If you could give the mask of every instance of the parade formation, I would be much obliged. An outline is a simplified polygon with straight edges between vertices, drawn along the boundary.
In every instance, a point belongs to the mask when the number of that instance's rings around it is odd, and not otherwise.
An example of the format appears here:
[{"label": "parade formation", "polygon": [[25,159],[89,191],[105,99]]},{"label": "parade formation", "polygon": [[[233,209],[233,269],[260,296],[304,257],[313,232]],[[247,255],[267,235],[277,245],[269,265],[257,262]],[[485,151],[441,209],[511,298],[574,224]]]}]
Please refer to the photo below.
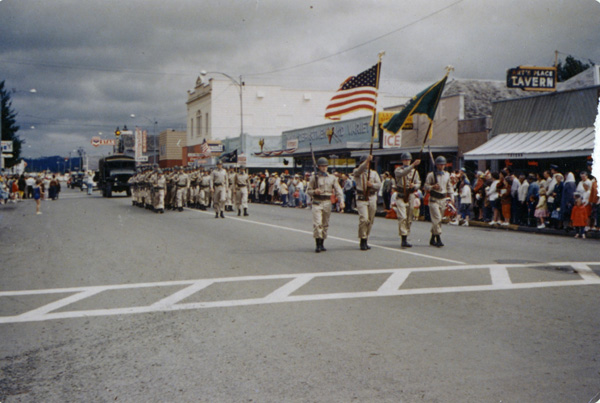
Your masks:
[{"label": "parade formation", "polygon": [[129,181],[132,197],[132,205],[143,208],[162,214],[167,210],[182,211],[184,207],[206,210],[212,206],[215,211],[215,218],[224,218],[224,212],[237,210],[239,215],[249,216],[248,209],[248,194],[250,186],[249,176],[244,168],[225,170],[220,160],[216,168],[211,170],[201,168],[179,167],[161,169],[157,166],[141,166],[135,176],[131,177]]}]

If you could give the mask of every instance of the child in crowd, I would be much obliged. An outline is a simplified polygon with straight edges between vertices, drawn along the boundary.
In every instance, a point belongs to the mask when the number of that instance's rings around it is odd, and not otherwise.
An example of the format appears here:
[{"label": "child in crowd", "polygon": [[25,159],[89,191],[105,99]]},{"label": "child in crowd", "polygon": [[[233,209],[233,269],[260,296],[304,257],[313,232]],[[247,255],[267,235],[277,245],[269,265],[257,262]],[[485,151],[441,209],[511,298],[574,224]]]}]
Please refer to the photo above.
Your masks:
[{"label": "child in crowd", "polygon": [[571,214],[571,219],[573,227],[576,229],[576,233],[575,238],[581,238],[585,239],[585,228],[587,224],[588,215],[587,214],[587,207],[584,205],[583,200],[580,194],[576,193],[574,196],[575,200],[575,204],[572,209]]},{"label": "child in crowd", "polygon": [[548,210],[546,192],[546,188],[541,188],[539,193],[539,197],[538,202],[535,209],[534,216],[538,219],[538,224],[537,228],[540,229],[545,228],[545,220],[548,215]]},{"label": "child in crowd", "polygon": [[38,215],[42,214],[41,210],[40,209],[41,205],[42,191],[42,180],[38,178],[35,182],[33,189],[33,197],[36,203],[36,214]]},{"label": "child in crowd", "polygon": [[420,192],[418,188],[417,190],[414,191],[413,208],[413,221],[418,221],[420,216],[421,198]]},{"label": "child in crowd", "polygon": [[472,201],[472,195],[470,186],[466,183],[462,182],[460,190],[460,216],[463,221],[463,226],[469,226],[469,221],[471,213],[470,212]]}]

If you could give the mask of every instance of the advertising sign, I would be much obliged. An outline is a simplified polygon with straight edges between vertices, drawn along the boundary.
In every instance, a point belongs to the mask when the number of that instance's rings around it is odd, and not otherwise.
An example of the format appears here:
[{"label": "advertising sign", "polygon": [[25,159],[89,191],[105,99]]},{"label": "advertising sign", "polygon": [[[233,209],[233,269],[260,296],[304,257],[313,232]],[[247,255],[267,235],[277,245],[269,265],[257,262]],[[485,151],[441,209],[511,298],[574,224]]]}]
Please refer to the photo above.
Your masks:
[{"label": "advertising sign", "polygon": [[4,141],[5,140],[1,141],[1,145],[2,153],[12,153],[13,151],[13,141],[10,140]]},{"label": "advertising sign", "polygon": [[402,134],[401,130],[398,134],[394,135],[394,134],[387,131],[384,131],[383,138],[383,148],[397,148],[401,147]]},{"label": "advertising sign", "polygon": [[114,146],[116,143],[115,139],[102,139],[96,136],[91,139],[91,143],[94,147],[103,146],[103,145],[108,146]]},{"label": "advertising sign", "polygon": [[[378,117],[378,123],[381,128],[383,128],[383,124],[387,123],[394,115],[398,113],[397,111],[385,111],[383,112],[379,112]],[[407,118],[401,129],[402,130],[412,130],[413,128],[413,116],[411,115],[407,117]]]},{"label": "advertising sign", "polygon": [[557,71],[556,67],[536,67],[520,66],[518,67],[509,69],[507,73],[507,88],[519,88],[526,91],[556,91]]}]

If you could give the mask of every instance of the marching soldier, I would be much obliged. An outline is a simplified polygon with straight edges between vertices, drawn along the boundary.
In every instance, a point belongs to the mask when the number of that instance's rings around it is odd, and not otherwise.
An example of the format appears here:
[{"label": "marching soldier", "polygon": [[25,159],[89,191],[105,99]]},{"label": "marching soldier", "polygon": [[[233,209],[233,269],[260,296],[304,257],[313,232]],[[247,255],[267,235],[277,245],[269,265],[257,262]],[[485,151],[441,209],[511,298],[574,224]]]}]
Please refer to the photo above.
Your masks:
[{"label": "marching soldier", "polygon": [[235,174],[233,182],[234,183],[234,187],[235,207],[238,212],[238,216],[242,215],[241,214],[241,208],[243,208],[244,217],[249,215],[247,211],[248,207],[248,194],[250,186],[250,180],[248,174],[244,168],[239,168],[239,171]]},{"label": "marching soldier", "polygon": [[430,191],[429,208],[432,224],[430,245],[438,247],[443,247],[444,245],[441,240],[441,223],[445,207],[446,198],[452,195],[452,186],[449,173],[444,171],[446,164],[446,159],[442,156],[438,156],[435,160],[435,171],[428,174],[426,178],[424,187],[426,191]]},{"label": "marching soldier", "polygon": [[184,198],[186,194],[189,183],[189,177],[184,171],[183,167],[179,167],[179,174],[176,180],[176,198],[177,208],[179,212],[183,211]]},{"label": "marching soldier", "polygon": [[401,237],[401,248],[409,248],[413,246],[407,240],[410,231],[413,217],[413,208],[415,196],[414,191],[420,187],[421,183],[419,174],[415,167],[420,164],[420,160],[416,160],[411,164],[412,157],[410,153],[406,152],[401,154],[402,166],[397,168],[394,172],[396,180],[397,195],[395,202],[399,228],[399,234]]},{"label": "marching soldier", "polygon": [[213,198],[213,205],[216,213],[215,218],[224,218],[224,213],[223,213],[225,204],[227,188],[229,181],[227,171],[223,167],[223,163],[219,160],[217,163],[217,167],[212,172],[210,176],[210,184],[211,194]]},{"label": "marching soldier", "polygon": [[342,211],[344,207],[343,193],[336,177],[327,173],[328,163],[326,158],[320,157],[317,162],[318,169],[311,177],[308,184],[307,193],[312,197],[313,234],[316,241],[316,247],[315,252],[327,251],[324,246],[324,241],[327,237],[327,233],[332,206],[331,197],[334,192],[340,201],[340,207]]},{"label": "marching soldier", "polygon": [[160,214],[164,213],[164,207],[166,187],[166,179],[161,169],[157,169],[157,173],[153,185],[155,198],[155,202],[154,206],[155,212],[160,213]]},{"label": "marching soldier", "polygon": [[169,208],[171,209],[175,209],[176,207],[176,203],[177,187],[176,183],[178,176],[179,167],[175,167],[170,174],[168,180],[168,188],[170,191],[168,200],[169,202]]},{"label": "marching soldier", "polygon": [[210,175],[208,170],[204,170],[201,176],[200,183],[199,188],[200,186],[200,210],[206,210],[210,205]]},{"label": "marching soldier", "polygon": [[229,170],[227,173],[227,180],[228,178],[227,187],[227,196],[225,200],[225,211],[233,211],[234,194],[233,196],[233,194],[235,190],[235,184],[234,179],[235,175],[235,171],[233,168],[229,168]]},{"label": "marching soldier", "polygon": [[[368,250],[370,248],[367,242],[373,225],[377,208],[377,193],[381,186],[381,182],[379,174],[375,171],[369,168],[370,164],[373,159],[372,155],[361,157],[360,164],[352,173],[356,184],[357,194],[357,199],[356,204],[359,217],[358,235],[360,240],[360,250]],[[351,203],[348,199],[346,202]]]}]

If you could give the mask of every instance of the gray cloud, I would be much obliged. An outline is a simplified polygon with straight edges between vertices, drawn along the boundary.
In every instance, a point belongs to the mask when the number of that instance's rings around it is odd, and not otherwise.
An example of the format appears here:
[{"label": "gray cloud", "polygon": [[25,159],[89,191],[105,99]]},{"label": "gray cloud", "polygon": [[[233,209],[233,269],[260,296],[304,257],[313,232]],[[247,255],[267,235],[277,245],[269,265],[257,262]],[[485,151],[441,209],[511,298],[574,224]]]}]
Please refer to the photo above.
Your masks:
[{"label": "gray cloud", "polygon": [[[279,84],[297,88],[335,89],[345,77],[359,72],[375,63],[379,50],[386,50],[382,73],[381,91],[407,96],[413,95],[414,87],[406,82],[426,83],[439,79],[448,63],[456,67],[452,77],[503,80],[507,69],[519,65],[552,65],[555,50],[586,60],[600,61],[599,35],[600,5],[594,0],[503,0],[437,0],[414,2],[391,0],[229,0],[213,1],[171,0],[167,1],[143,0],[53,0],[2,0],[0,6],[0,80],[6,80],[6,87],[19,90],[13,95],[22,137],[26,139],[25,155],[68,154],[69,150],[82,146],[96,154],[88,141],[100,131],[108,135],[118,126],[140,124],[152,131],[151,119],[159,120],[159,129],[185,127],[185,103],[188,89],[192,87],[200,70],[224,71],[233,76],[243,75],[246,82]],[[37,94],[26,93],[29,88],[37,88]],[[134,120],[128,117],[132,112],[140,117]]]}]

